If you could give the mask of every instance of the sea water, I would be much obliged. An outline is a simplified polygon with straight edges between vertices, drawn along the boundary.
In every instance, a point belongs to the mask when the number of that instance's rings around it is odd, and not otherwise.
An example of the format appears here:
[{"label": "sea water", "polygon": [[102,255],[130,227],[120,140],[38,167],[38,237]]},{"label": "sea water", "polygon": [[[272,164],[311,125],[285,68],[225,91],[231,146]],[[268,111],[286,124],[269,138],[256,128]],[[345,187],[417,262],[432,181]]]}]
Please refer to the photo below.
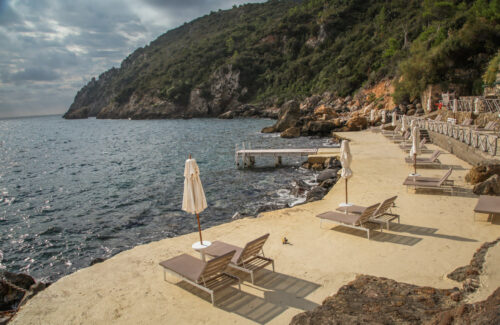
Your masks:
[{"label": "sea water", "polygon": [[106,258],[140,244],[197,231],[196,217],[181,210],[184,163],[190,153],[197,161],[209,207],[200,214],[202,229],[231,221],[234,215],[255,216],[261,207],[267,204],[292,204],[305,200],[290,194],[292,181],[299,178],[313,183],[315,177],[314,173],[299,167],[304,158],[286,158],[283,162],[286,167],[274,168],[274,160],[258,158],[256,169],[236,169],[234,158],[236,144],[254,148],[288,148],[319,147],[325,144],[325,140],[307,138],[283,139],[274,134],[263,134],[259,131],[275,121],[264,119],[238,119],[230,120],[208,119],[174,120],[98,120],[93,118],[81,120],[65,120],[58,116],[0,120],[0,267],[13,272],[26,272],[39,279],[52,281],[89,265],[95,258]]}]

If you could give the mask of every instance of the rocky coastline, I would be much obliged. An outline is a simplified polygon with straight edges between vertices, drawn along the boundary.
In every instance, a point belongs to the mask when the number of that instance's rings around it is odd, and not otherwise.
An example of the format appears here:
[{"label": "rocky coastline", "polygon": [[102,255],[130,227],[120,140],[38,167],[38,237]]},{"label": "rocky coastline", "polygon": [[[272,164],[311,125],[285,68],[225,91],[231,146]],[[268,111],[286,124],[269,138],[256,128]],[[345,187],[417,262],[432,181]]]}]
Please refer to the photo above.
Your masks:
[{"label": "rocky coastline", "polygon": [[421,287],[381,277],[366,275],[360,275],[353,281],[341,287],[336,294],[325,299],[322,305],[311,311],[295,315],[289,324],[293,325],[326,324],[350,324],[369,323],[375,320],[379,323],[392,324],[498,324],[500,320],[500,288],[497,288],[487,300],[471,304],[464,302],[467,295],[477,290],[479,286],[479,278],[485,262],[485,256],[488,249],[500,243],[500,237],[494,241],[485,243],[476,251],[469,265],[459,268],[447,275],[449,278],[462,283],[462,288],[440,289],[429,287]]}]

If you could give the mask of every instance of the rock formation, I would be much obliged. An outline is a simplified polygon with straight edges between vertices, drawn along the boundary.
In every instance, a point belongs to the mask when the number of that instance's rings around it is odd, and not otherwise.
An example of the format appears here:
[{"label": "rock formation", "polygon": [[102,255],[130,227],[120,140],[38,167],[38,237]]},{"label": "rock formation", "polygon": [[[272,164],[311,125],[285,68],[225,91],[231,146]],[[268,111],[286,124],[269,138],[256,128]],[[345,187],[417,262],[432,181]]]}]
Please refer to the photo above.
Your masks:
[{"label": "rock formation", "polygon": [[384,278],[366,275],[360,275],[353,281],[341,287],[335,295],[326,298],[321,305],[314,310],[301,313],[293,317],[290,324],[294,325],[337,324],[363,324],[367,323],[392,324],[498,324],[500,320],[500,288],[497,288],[487,300],[472,304],[463,303],[464,297],[469,293],[476,290],[477,286],[470,287],[471,279],[478,279],[484,263],[487,250],[500,242],[500,238],[495,241],[483,244],[474,255],[469,266],[457,269],[448,276],[455,280],[464,282],[461,290],[457,288],[449,289],[438,289],[430,287],[421,287]]}]

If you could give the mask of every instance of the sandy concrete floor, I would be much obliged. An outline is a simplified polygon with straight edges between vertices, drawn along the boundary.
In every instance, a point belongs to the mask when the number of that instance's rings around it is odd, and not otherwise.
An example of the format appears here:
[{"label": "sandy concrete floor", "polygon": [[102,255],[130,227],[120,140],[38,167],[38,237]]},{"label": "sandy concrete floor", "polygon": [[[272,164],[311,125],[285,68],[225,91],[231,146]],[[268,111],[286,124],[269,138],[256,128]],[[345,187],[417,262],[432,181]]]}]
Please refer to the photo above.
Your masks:
[{"label": "sandy concrete floor", "polygon": [[[404,163],[405,154],[401,150],[382,135],[365,131],[340,134],[351,139],[354,177],[349,180],[349,201],[365,205],[379,202],[393,195],[398,195],[394,212],[401,215],[401,224],[392,226],[390,231],[376,232],[370,241],[366,239],[365,232],[326,223],[320,228],[317,214],[337,207],[344,199],[344,184],[341,180],[322,201],[268,213],[257,219],[243,219],[204,230],[204,238],[208,240],[221,240],[242,246],[247,242],[267,232],[271,234],[264,248],[266,255],[275,259],[277,272],[261,271],[254,285],[245,280],[241,293],[232,287],[217,294],[217,307],[212,307],[208,296],[171,276],[165,282],[159,262],[182,253],[198,254],[191,249],[191,244],[197,240],[198,233],[158,241],[123,252],[104,262],[76,272],[61,279],[26,304],[11,324],[235,324],[253,323],[287,324],[295,314],[315,307],[358,274],[367,274],[386,277],[404,282],[441,288],[452,288],[460,284],[446,278],[446,274],[458,267],[468,264],[474,252],[484,242],[496,239],[500,233],[500,224],[473,220],[473,208],[477,199],[464,184],[464,176],[470,166],[449,153],[441,156],[443,164],[456,167],[451,177],[459,187],[465,187],[453,196],[437,192],[409,193],[402,183],[412,168]],[[419,169],[422,175],[440,177],[447,169]],[[497,278],[487,285],[491,291],[500,285]],[[287,236],[291,245],[282,245],[281,236]]]}]

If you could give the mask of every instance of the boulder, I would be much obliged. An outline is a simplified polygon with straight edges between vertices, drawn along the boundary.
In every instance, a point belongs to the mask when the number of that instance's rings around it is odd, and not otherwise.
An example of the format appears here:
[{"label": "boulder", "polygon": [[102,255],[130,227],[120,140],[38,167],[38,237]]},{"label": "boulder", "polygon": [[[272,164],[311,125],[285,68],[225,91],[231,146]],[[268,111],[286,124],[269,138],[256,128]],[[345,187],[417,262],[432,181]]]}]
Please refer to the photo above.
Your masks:
[{"label": "boulder", "polygon": [[264,127],[261,131],[261,133],[272,133],[276,132],[276,130],[274,126],[267,126],[269,127]]},{"label": "boulder", "polygon": [[291,127],[282,132],[280,135],[283,138],[295,138],[300,137],[301,133],[301,128],[297,127]]},{"label": "boulder", "polygon": [[257,210],[257,214],[264,212],[276,210],[283,209],[289,207],[287,204],[266,204],[268,205],[263,205],[258,208]]},{"label": "boulder", "polygon": [[303,195],[306,192],[311,189],[312,186],[306,183],[302,180],[294,180],[292,184],[291,193],[292,195],[297,196]]},{"label": "boulder", "polygon": [[465,179],[468,183],[473,184],[473,185],[484,181],[490,177],[495,174],[500,175],[500,164],[492,164],[490,165],[482,165],[474,167],[466,174]]},{"label": "boulder", "polygon": [[337,177],[337,175],[338,169],[324,169],[317,177],[317,182],[320,183],[328,179],[338,178]]},{"label": "boulder", "polygon": [[415,115],[416,111],[416,109],[410,109],[408,110],[406,115],[410,116]]},{"label": "boulder", "polygon": [[235,114],[233,111],[228,111],[218,116],[219,119],[233,119]]},{"label": "boulder", "polygon": [[292,100],[285,103],[281,108],[278,116],[278,120],[274,127],[278,132],[282,132],[291,127],[294,127],[301,115],[299,104],[296,100]]},{"label": "boulder", "polygon": [[500,195],[500,175],[496,174],[487,179],[487,180],[477,184],[474,186],[473,191],[475,194],[482,195]]},{"label": "boulder", "polygon": [[308,192],[306,198],[306,202],[311,202],[315,201],[320,200],[326,195],[327,191],[326,189],[320,186],[315,186]]},{"label": "boulder", "polygon": [[327,179],[322,182],[321,182],[319,186],[328,190],[336,184],[337,180],[337,178],[330,178],[332,179]]},{"label": "boulder", "polygon": [[327,107],[326,105],[322,104],[314,109],[314,114],[317,115],[329,114],[330,113],[333,111],[331,107]]},{"label": "boulder", "polygon": [[310,168],[314,170],[318,170],[317,171],[325,169],[324,168],[324,167],[322,163],[313,163]]},{"label": "boulder", "polygon": [[321,98],[319,95],[314,95],[312,96],[307,98],[302,102],[300,104],[300,110],[303,111],[312,111],[315,106],[320,102]]},{"label": "boulder", "polygon": [[346,126],[347,130],[350,131],[358,131],[367,128],[368,124],[368,120],[363,116],[354,116],[347,121]]},{"label": "boulder", "polygon": [[332,121],[309,121],[302,129],[302,133],[306,135],[313,135],[326,136],[330,135],[332,130],[336,129],[335,123]]}]

